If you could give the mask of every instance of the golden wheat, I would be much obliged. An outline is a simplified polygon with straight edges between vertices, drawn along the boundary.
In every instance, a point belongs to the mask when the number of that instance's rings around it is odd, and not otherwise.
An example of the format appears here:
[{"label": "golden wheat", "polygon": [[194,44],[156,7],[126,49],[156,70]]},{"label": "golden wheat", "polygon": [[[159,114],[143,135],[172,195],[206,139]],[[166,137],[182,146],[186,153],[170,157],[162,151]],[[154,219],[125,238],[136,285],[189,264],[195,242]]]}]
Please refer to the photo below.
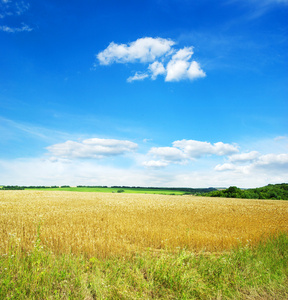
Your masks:
[{"label": "golden wheat", "polygon": [[23,250],[30,251],[34,245],[39,227],[41,244],[55,253],[82,253],[86,255],[103,257],[116,254],[124,255],[130,252],[139,251],[149,248],[156,251],[160,249],[174,250],[184,248],[195,251],[206,249],[206,251],[220,251],[231,248],[240,242],[254,244],[264,236],[280,231],[288,231],[288,201],[272,201],[214,198],[136,194],[123,194],[31,191],[0,191],[0,253],[7,253],[10,242],[17,243]]}]

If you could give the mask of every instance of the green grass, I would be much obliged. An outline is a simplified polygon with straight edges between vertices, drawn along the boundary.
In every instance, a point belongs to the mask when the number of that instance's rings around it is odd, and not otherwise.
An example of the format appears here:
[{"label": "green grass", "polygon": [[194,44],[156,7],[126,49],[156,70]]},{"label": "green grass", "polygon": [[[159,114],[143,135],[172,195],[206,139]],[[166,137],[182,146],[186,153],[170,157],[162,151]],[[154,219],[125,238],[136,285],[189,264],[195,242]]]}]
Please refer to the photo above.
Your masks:
[{"label": "green grass", "polygon": [[[42,188],[33,189],[35,190],[54,191],[63,191],[84,192],[96,192],[113,193],[117,193],[118,190],[124,190],[125,193],[129,193],[154,194],[175,195],[182,195],[186,193],[183,191],[172,190],[166,189],[168,190],[160,189],[151,189],[131,188],[95,188],[75,187],[71,187],[69,188],[46,188],[40,189]],[[29,188],[28,190],[33,190]]]},{"label": "green grass", "polygon": [[91,257],[68,255],[55,255],[43,247],[39,238],[36,240],[34,250],[29,253],[23,252],[17,245],[17,239],[11,238],[9,251],[0,256],[0,299],[126,299],[288,299],[288,234],[280,234],[261,243],[253,248],[247,245],[240,246],[228,253],[208,254],[204,252],[196,254],[183,250],[173,254],[164,251],[156,254],[151,251],[135,254],[125,257],[113,257],[102,259]]}]

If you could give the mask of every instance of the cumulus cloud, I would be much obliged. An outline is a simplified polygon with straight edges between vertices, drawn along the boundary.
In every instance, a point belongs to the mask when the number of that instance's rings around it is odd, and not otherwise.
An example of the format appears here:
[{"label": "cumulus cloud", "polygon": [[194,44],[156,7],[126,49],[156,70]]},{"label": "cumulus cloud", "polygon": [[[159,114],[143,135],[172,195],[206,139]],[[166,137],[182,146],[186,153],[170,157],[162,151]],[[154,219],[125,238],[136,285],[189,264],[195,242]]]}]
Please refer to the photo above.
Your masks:
[{"label": "cumulus cloud", "polygon": [[129,44],[118,44],[111,42],[109,46],[103,51],[98,54],[97,57],[101,65],[107,65],[111,64],[115,62],[120,63],[134,62],[138,61],[143,63],[146,62],[151,62],[169,52],[171,48],[175,43],[171,40],[167,39],[146,37],[147,38],[141,38]]},{"label": "cumulus cloud", "polygon": [[274,153],[262,155],[255,151],[254,152],[239,154],[240,155],[235,155],[229,158],[231,163],[218,164],[213,170],[220,171],[230,171],[232,170],[237,172],[241,172],[247,174],[251,174],[256,171],[271,172],[281,172],[285,171],[288,175],[288,154],[285,153],[281,154],[274,154]]},{"label": "cumulus cloud", "polygon": [[138,146],[137,144],[126,140],[106,139],[92,138],[81,141],[83,142],[67,141],[64,143],[57,144],[47,147],[47,149],[53,157],[70,158],[103,158],[103,157],[119,155],[136,150]]},{"label": "cumulus cloud", "polygon": [[173,147],[154,147],[150,149],[149,154],[160,157],[165,160],[168,161],[178,162],[182,161],[187,158],[186,154],[181,150],[177,148]]},{"label": "cumulus cloud", "polygon": [[161,168],[166,167],[169,163],[166,161],[160,160],[156,161],[158,160],[151,160],[149,161],[144,161],[142,165],[149,168]]},{"label": "cumulus cloud", "polygon": [[227,187],[234,185],[247,188],[252,187],[263,186],[272,183],[278,183],[287,182],[288,168],[281,168],[271,172],[271,169],[256,168],[250,169],[248,174],[243,176],[244,172],[236,170],[226,170],[226,172],[220,172],[207,168],[199,170],[183,169],[170,171],[166,169],[162,171],[161,167],[156,167],[157,163],[151,162],[150,172],[142,168],[132,167],[121,167],[100,165],[98,160],[75,160],[71,163],[64,159],[56,159],[54,160],[38,158],[0,160],[0,180],[3,185],[72,185],[113,185],[140,186],[185,187],[207,187],[211,186],[218,187]]},{"label": "cumulus cloud", "polygon": [[151,78],[153,80],[155,80],[159,74],[160,75],[167,73],[166,72],[166,71],[162,63],[157,61],[153,62],[155,63],[150,64],[148,68],[151,72],[152,73]]},{"label": "cumulus cloud", "polygon": [[253,161],[261,154],[257,151],[250,151],[252,152],[237,154],[233,155],[229,157],[229,160],[232,162],[246,162]]},{"label": "cumulus cloud", "polygon": [[130,76],[127,81],[131,82],[135,80],[142,80],[149,77],[154,80],[160,75],[165,76],[165,81],[178,81],[186,79],[191,80],[207,76],[201,68],[199,63],[191,59],[193,54],[193,47],[185,47],[182,49],[175,49],[175,42],[169,39],[145,37],[128,44],[117,44],[113,42],[103,51],[96,55],[100,65],[110,65],[114,63],[143,63],[145,64],[150,63],[145,72],[136,72],[134,76]]},{"label": "cumulus cloud", "polygon": [[225,163],[221,165],[221,164],[216,165],[216,167],[214,169],[217,171],[224,171],[231,170],[235,170],[236,166],[233,164],[229,163]]},{"label": "cumulus cloud", "polygon": [[[275,153],[272,151],[265,154],[260,153],[262,146],[255,151],[238,153],[238,145],[221,143],[213,143],[190,140],[183,140],[175,141],[171,147],[151,147],[147,154],[143,154],[136,151],[138,145],[130,141],[111,139],[88,139],[81,141],[72,141],[67,138],[65,143],[57,144],[48,147],[50,156],[34,158],[24,158],[0,160],[0,182],[5,185],[62,185],[66,184],[73,185],[110,185],[192,187],[222,187],[234,185],[244,188],[262,186],[272,183],[287,182],[288,174],[288,155],[287,151]],[[105,165],[105,160],[96,160],[105,157],[113,157],[113,164]],[[119,156],[114,159],[115,155],[128,154],[123,157]],[[279,152],[278,141],[274,146]],[[78,159],[76,158],[97,158],[95,159]],[[194,165],[189,164],[183,165],[192,161]],[[258,146],[260,141],[256,141]],[[223,159],[224,163],[220,164]],[[270,144],[274,141],[270,140]]]},{"label": "cumulus cloud", "polygon": [[187,155],[191,158],[196,158],[200,157],[204,155],[216,155],[220,156],[229,155],[238,152],[238,148],[236,145],[230,144],[226,144],[222,142],[219,142],[212,144],[208,142],[205,142],[193,140],[184,140],[186,139],[178,141],[173,142],[173,146],[179,148]]},{"label": "cumulus cloud", "polygon": [[287,171],[288,169],[288,154],[284,153],[286,154],[268,154],[260,156],[256,162],[254,164],[255,167],[275,168],[273,167],[280,168],[278,167],[285,168]]},{"label": "cumulus cloud", "polygon": [[[162,167],[164,167],[171,163],[176,164],[185,164],[189,161],[194,160],[203,156],[208,155],[212,155],[223,156],[232,154],[238,152],[237,145],[227,144],[220,142],[213,144],[206,142],[199,141],[193,140],[187,140],[186,139],[173,142],[173,147],[152,147],[148,153],[148,156],[156,157],[160,159],[156,162],[163,162]],[[145,161],[144,165],[149,167],[149,164]]]},{"label": "cumulus cloud", "polygon": [[167,75],[165,79],[165,81],[179,81],[183,79],[189,79],[191,80],[202,77],[205,77],[206,75],[203,70],[201,70],[200,66],[196,61],[192,61],[192,63],[190,60],[193,54],[193,48],[191,47],[186,47],[184,48],[179,50],[176,54],[172,56],[172,59],[168,62],[167,67]]}]

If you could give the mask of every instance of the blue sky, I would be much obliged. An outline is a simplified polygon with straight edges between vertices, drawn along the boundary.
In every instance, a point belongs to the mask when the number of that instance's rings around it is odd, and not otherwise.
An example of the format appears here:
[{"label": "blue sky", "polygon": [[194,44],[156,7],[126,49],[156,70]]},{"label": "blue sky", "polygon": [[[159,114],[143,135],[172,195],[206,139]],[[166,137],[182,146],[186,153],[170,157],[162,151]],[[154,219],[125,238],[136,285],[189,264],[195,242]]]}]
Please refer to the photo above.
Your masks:
[{"label": "blue sky", "polygon": [[0,185],[123,185],[179,187],[213,187],[236,185],[240,187],[254,187],[274,183],[288,182],[288,98],[288,34],[288,0],[251,0],[197,1],[179,0],[107,1],[0,0]]}]

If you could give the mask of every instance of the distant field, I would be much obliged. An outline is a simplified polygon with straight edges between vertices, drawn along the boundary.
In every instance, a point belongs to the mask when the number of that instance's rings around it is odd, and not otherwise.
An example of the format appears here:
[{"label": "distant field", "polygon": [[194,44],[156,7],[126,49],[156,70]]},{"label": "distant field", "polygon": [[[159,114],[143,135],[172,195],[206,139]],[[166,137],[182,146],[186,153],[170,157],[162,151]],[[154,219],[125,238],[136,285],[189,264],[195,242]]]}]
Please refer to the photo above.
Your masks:
[{"label": "distant field", "polygon": [[[167,189],[168,190],[158,189],[151,189],[131,188],[95,188],[75,187],[70,187],[68,188],[42,188],[44,189],[39,188],[35,189],[36,190],[51,191],[63,191],[84,192],[92,192],[113,193],[117,193],[117,191],[122,190],[126,193],[131,193],[148,194],[152,194],[177,195],[181,195],[185,194],[185,192],[175,190],[171,190]],[[29,188],[28,190],[35,190]]]},{"label": "distant field", "polygon": [[280,231],[288,231],[288,201],[274,201],[195,197],[191,196],[172,196],[145,194],[64,192],[25,190],[27,191],[0,191],[0,253],[6,253],[10,238],[18,239],[23,249],[31,249],[35,240],[38,226],[42,243],[56,253],[85,253],[89,256],[108,256],[112,254],[122,254],[141,251],[150,248],[153,252],[162,249],[175,251],[180,248],[198,251],[204,249],[210,252],[227,250],[239,243],[250,244],[257,243],[261,238]]}]

